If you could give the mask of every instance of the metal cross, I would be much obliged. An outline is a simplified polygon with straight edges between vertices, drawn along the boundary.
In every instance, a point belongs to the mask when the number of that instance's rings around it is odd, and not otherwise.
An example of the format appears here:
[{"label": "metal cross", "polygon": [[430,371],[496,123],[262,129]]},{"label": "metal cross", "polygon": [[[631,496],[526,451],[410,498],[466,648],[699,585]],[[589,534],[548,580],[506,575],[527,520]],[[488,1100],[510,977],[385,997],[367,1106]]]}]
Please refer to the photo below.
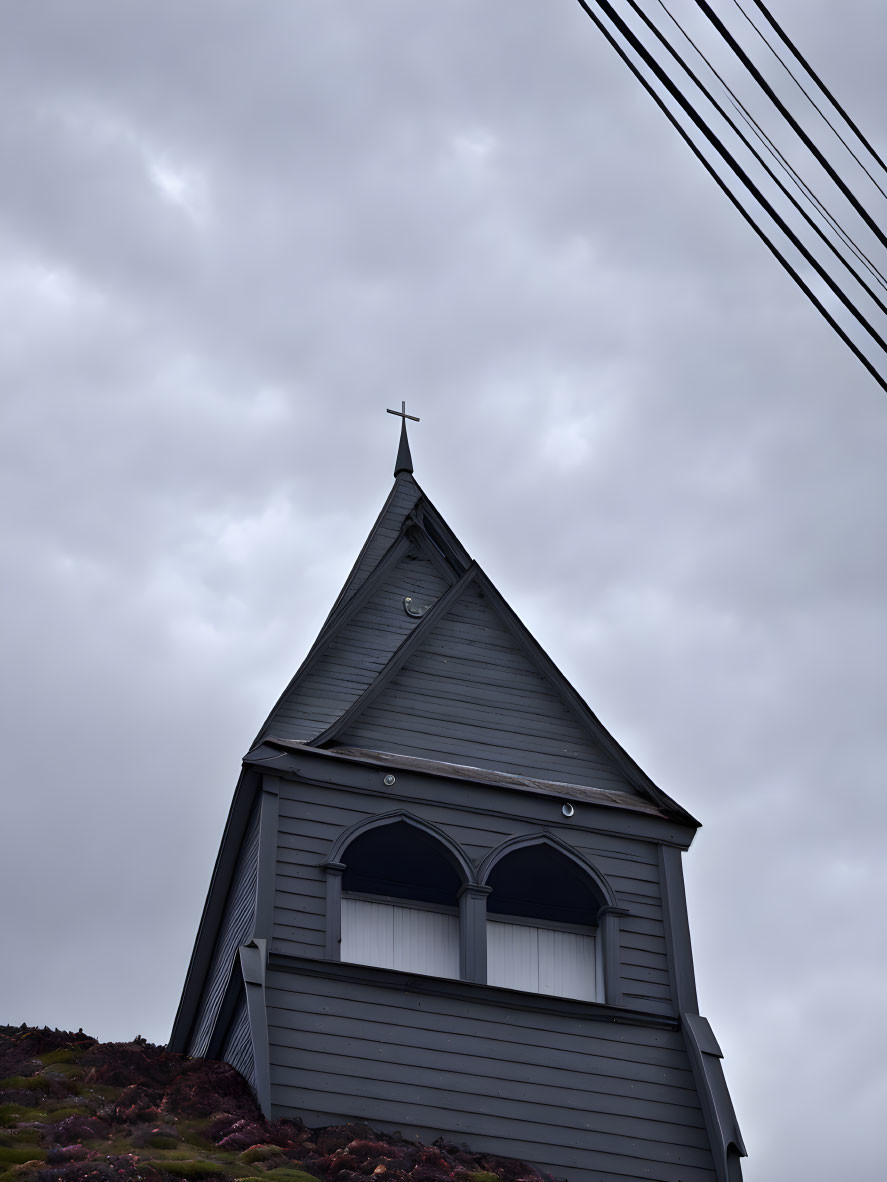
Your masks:
[{"label": "metal cross", "polygon": [[401,417],[405,426],[405,420],[409,419],[413,421],[420,421],[419,417],[407,414],[405,410],[405,401],[402,401],[402,408],[399,412],[395,410],[387,409],[387,412]]}]

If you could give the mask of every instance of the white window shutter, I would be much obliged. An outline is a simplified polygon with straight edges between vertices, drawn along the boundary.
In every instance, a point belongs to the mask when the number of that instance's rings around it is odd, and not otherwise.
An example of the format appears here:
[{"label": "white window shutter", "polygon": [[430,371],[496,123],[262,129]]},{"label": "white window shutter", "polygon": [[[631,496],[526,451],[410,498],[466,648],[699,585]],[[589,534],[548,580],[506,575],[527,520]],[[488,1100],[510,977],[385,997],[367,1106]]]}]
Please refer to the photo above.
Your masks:
[{"label": "white window shutter", "polygon": [[539,993],[539,974],[538,929],[531,926],[499,922],[490,920],[487,925],[488,961],[488,984]]},{"label": "white window shutter", "polygon": [[427,975],[457,979],[459,975],[459,939],[458,916],[411,906],[380,903],[368,900],[342,898],[341,957],[343,961],[386,967]]},{"label": "white window shutter", "polygon": [[589,1001],[594,1001],[596,996],[595,936],[552,929],[539,928],[539,992]]},{"label": "white window shutter", "polygon": [[489,920],[487,924],[488,983],[497,986],[589,1001],[596,1000],[597,959],[594,935],[530,925]]}]

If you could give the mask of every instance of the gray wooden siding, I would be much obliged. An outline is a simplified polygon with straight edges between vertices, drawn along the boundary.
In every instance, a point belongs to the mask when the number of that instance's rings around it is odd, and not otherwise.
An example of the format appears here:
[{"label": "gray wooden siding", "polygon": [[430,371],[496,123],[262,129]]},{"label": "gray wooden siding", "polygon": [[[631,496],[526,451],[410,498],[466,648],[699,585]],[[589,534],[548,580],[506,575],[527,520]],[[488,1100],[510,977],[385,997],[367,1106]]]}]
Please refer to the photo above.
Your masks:
[{"label": "gray wooden siding", "polygon": [[594,742],[503,625],[478,588],[472,587],[457,601],[389,685],[354,722],[341,740],[347,746],[394,752],[500,770],[528,776],[636,793],[610,757]]},{"label": "gray wooden siding", "polygon": [[[376,797],[339,787],[331,789],[306,782],[280,781],[280,789],[273,950],[288,955],[314,957],[324,956],[325,910],[325,882],[322,868],[333,842],[344,829],[373,815],[390,812],[395,804],[382,794]],[[632,914],[621,920],[621,983],[625,1005],[657,1014],[668,1014],[673,1011],[661,900],[657,852],[654,843],[612,834],[592,833],[569,824],[548,826],[598,867],[614,887],[620,904],[629,908]],[[515,815],[498,815],[447,804],[447,788],[439,781],[427,783],[428,799],[410,802],[408,811],[446,831],[476,864],[505,839],[538,831],[539,825]],[[479,787],[471,793],[477,809],[502,807],[505,794]]]},{"label": "gray wooden siding", "polygon": [[333,1124],[354,1118],[428,1138],[442,1134],[481,1149],[526,1159],[572,1182],[624,1182],[628,1179],[657,1179],[663,1182],[713,1182],[715,1176],[689,1063],[679,1033],[508,1009],[486,1002],[413,994],[364,983],[325,980],[273,969],[269,975],[268,1001],[273,1116],[299,1114],[310,1125]]},{"label": "gray wooden siding", "polygon": [[420,492],[413,478],[407,474],[402,474],[397,479],[388,500],[367,540],[343,591],[340,602],[343,606],[360,588],[398,536],[404,520],[419,498]]},{"label": "gray wooden siding", "polygon": [[207,1050],[231,974],[238,948],[252,935],[255,916],[258,858],[259,810],[254,806],[229,892],[224,915],[216,941],[212,963],[202,991],[201,1003],[189,1041],[187,1053],[193,1056],[204,1056]]},{"label": "gray wooden siding", "polygon": [[391,657],[396,648],[419,623],[419,619],[409,616],[402,605],[405,595],[433,603],[448,589],[431,563],[411,549],[389,573],[382,584],[329,645],[323,655],[290,690],[269,719],[264,729],[267,734],[286,739],[309,739],[317,735],[336,720],[372,682]]},{"label": "gray wooden siding", "polygon": [[221,1054],[221,1059],[231,1064],[247,1080],[254,1093],[256,1089],[255,1067],[245,992],[242,992],[229,1029]]}]

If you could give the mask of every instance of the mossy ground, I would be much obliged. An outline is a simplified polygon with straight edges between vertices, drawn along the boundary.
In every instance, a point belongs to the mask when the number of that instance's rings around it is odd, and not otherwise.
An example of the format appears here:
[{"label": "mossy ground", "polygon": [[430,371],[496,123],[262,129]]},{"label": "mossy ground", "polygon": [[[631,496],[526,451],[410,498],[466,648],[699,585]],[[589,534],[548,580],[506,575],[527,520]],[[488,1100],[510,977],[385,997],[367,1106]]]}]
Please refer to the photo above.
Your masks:
[{"label": "mossy ground", "polygon": [[527,1164],[476,1153],[440,1140],[431,1146],[357,1125],[310,1130],[297,1120],[266,1121],[244,1080],[227,1064],[178,1056],[138,1039],[128,1044],[100,1044],[88,1036],[44,1029],[0,1027],[0,1182],[370,1182],[499,1182],[553,1182]]}]

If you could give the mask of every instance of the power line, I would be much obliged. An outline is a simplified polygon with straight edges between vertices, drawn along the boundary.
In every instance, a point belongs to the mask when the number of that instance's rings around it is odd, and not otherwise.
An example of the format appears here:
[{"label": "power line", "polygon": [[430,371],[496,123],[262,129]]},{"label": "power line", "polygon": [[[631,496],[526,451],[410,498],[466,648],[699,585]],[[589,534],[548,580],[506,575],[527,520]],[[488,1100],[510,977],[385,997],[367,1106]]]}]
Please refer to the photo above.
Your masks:
[{"label": "power line", "polygon": [[[792,264],[743,205],[652,85],[632,60],[623,47],[586,0],[576,0],[579,5],[645,89],[718,186],[785,270],[882,389],[887,393],[887,381],[816,295]],[[647,52],[605,0],[596,0],[597,4],[655,74],[673,97],[676,90]],[[696,123],[699,116],[689,108],[688,112]],[[685,99],[680,103],[686,110],[689,106]]]},{"label": "power line", "polygon": [[887,248],[887,238],[879,226],[841,178],[823,154],[788,110],[763,76],[706,0],[695,0],[696,5],[705,15],[721,35],[761,88],[827,173],[846,198],[882,244]]},{"label": "power line", "polygon": [[[687,115],[706,139],[800,254],[883,350],[887,353],[887,343],[799,238],[727,148],[721,139],[712,130],[614,8],[608,0],[595,0],[597,7],[603,11],[613,25]],[[588,9],[583,0],[579,0],[583,8]]]},{"label": "power line", "polygon": [[852,157],[875,186],[883,197],[887,198],[887,193],[878,182],[813,98],[766,36],[749,15],[743,7],[740,0],[733,0],[735,5],[753,30],[764,43],[791,78],[802,93]]},{"label": "power line", "polygon": [[803,67],[842,118],[877,163],[887,172],[887,165],[853,120],[781,27],[775,18],[761,0],[752,0],[777,34],[795,58]]},{"label": "power line", "polygon": [[[769,153],[780,165],[801,192],[827,222],[844,243],[882,288],[887,289],[887,279],[870,258],[846,231],[777,147],[774,142],[748,110],[711,61],[662,0],[656,0],[660,7],[705,64],[724,89],[738,113]],[[833,251],[833,244],[828,244]]]},{"label": "power line", "polygon": [[[744,134],[667,39],[634,0],[626,0],[629,5],[717,111],[796,210],[883,312],[887,315],[887,307],[848,261],[840,252],[770,168]],[[850,299],[828,276],[813,258],[804,252],[807,259],[832,289],[844,305],[881,347],[887,351],[887,344]],[[766,201],[757,189],[752,189],[744,174],[740,177],[762,205]],[[731,168],[738,171],[730,158]],[[785,226],[781,226],[783,232],[789,233]],[[799,240],[793,242],[800,249]],[[775,218],[771,208],[767,210]]]}]

